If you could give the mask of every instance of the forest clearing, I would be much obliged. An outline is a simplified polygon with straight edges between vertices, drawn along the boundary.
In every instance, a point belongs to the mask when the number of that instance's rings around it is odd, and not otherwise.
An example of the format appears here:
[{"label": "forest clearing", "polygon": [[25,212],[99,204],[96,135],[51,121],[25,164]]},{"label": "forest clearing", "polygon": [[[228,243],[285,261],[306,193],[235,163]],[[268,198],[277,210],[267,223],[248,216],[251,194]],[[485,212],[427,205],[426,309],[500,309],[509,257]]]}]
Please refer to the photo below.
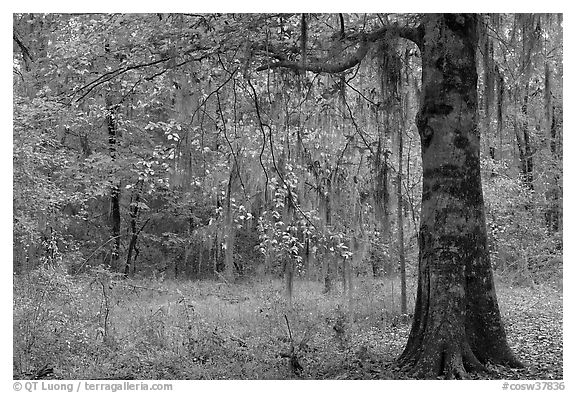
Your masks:
[{"label": "forest clearing", "polygon": [[258,14],[117,13],[113,14],[13,14],[13,376],[22,379],[563,379],[563,14],[316,14],[312,13]]},{"label": "forest clearing", "polygon": [[[111,281],[109,276],[65,278],[52,270],[35,277],[35,284],[22,285],[27,292],[15,292],[15,319],[15,352],[16,370],[41,370],[46,363],[53,367],[55,376],[60,379],[318,379],[407,379],[411,376],[396,367],[394,362],[401,353],[409,332],[409,320],[400,314],[398,299],[399,279],[371,279],[359,282],[352,307],[341,291],[326,297],[319,282],[295,281],[293,308],[288,307],[280,280],[268,280],[230,285],[218,281],[127,280]],[[562,288],[547,286],[522,287],[499,283],[497,290],[508,337],[518,355],[528,366],[518,371],[492,366],[489,374],[480,376],[485,379],[523,379],[562,380]],[[291,366],[291,344],[295,347],[293,356],[301,368]],[[32,377],[17,373],[16,378]],[[285,315],[290,325],[289,333]]]}]

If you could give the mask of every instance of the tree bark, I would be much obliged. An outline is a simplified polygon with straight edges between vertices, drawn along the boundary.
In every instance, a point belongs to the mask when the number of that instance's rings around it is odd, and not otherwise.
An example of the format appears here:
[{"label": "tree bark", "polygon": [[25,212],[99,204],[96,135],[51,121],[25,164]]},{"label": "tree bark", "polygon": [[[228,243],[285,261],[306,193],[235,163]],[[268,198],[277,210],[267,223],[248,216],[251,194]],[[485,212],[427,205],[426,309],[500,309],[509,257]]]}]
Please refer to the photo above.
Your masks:
[{"label": "tree bark", "polygon": [[422,23],[423,39],[419,46],[422,54],[422,94],[417,122],[422,148],[423,182],[422,208],[419,238],[419,278],[413,324],[406,347],[399,359],[400,364],[410,369],[416,376],[456,378],[464,377],[467,371],[482,371],[486,362],[521,366],[512,353],[507,343],[497,301],[488,251],[480,170],[480,139],[477,115],[478,108],[476,54],[477,41],[477,16],[453,14],[437,15],[428,14]]}]

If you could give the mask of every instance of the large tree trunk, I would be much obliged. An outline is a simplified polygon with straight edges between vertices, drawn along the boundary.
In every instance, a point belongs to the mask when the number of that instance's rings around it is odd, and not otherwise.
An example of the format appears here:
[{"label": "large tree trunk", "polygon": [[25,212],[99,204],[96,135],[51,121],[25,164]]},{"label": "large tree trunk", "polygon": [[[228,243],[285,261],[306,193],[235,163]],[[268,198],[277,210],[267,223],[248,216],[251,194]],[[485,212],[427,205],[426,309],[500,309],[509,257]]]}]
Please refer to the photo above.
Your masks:
[{"label": "large tree trunk", "polygon": [[423,184],[422,207],[419,240],[419,279],[413,324],[406,347],[400,358],[400,364],[408,367],[418,376],[464,377],[467,371],[481,370],[486,362],[516,366],[521,365],[514,357],[507,343],[496,297],[487,245],[487,238],[480,172],[480,139],[477,116],[478,106],[476,56],[477,39],[477,17],[472,15],[449,14],[445,15],[427,15],[421,27],[422,39],[420,46],[422,57],[422,95],[417,122],[422,144]]}]

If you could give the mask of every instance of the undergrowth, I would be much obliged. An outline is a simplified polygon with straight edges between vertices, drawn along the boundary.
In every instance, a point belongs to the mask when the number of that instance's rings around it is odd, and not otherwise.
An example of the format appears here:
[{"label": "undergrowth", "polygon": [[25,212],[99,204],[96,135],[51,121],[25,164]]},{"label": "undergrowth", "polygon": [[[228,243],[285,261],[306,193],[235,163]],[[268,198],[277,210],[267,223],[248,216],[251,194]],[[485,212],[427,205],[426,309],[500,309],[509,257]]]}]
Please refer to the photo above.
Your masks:
[{"label": "undergrowth", "polygon": [[[122,279],[104,269],[97,269],[83,276],[70,276],[59,270],[45,268],[14,278],[14,378],[34,378],[37,371],[49,365],[55,378],[72,379],[286,379],[293,378],[316,379],[396,379],[405,377],[393,369],[393,362],[405,345],[410,326],[410,318],[399,314],[399,283],[391,278],[357,280],[352,303],[337,290],[323,295],[321,283],[296,280],[292,308],[287,305],[280,280],[264,279],[231,285],[214,281],[182,281],[150,279]],[[516,293],[538,289],[518,289],[503,285],[499,293],[504,318],[513,332],[515,324],[508,319],[526,318],[520,315],[525,303],[516,301]],[[558,370],[533,370],[541,378],[561,378],[561,366]],[[558,353],[562,362],[561,333]],[[561,293],[553,292],[558,300],[561,308]],[[409,301],[409,309],[413,308],[413,296]],[[549,340],[557,342],[557,336]]]}]

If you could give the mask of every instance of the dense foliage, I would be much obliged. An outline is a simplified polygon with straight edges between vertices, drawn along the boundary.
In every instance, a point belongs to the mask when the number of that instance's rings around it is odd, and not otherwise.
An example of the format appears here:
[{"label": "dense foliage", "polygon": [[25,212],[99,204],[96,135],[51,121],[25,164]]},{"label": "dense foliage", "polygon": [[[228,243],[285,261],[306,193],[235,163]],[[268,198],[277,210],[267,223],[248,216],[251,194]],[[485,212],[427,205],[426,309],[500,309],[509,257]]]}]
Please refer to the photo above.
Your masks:
[{"label": "dense foliage", "polygon": [[[17,323],[14,330],[21,333],[20,356],[34,358],[43,341],[56,342],[56,331],[69,338],[51,350],[76,357],[81,346],[89,358],[102,349],[86,334],[94,330],[102,341],[118,339],[107,319],[111,298],[125,299],[133,295],[107,285],[128,278],[161,280],[165,278],[216,279],[223,285],[265,277],[282,277],[291,303],[295,276],[322,283],[323,292],[334,292],[339,279],[351,305],[364,289],[351,281],[384,277],[392,283],[392,305],[400,287],[394,292],[395,278],[402,277],[402,315],[413,301],[417,262],[422,180],[420,137],[415,124],[422,87],[420,51],[415,44],[391,34],[367,46],[365,35],[384,26],[416,26],[419,15],[361,14],[13,14],[13,188],[13,249]],[[562,16],[549,14],[481,15],[478,55],[482,178],[492,266],[505,283],[528,285],[562,282],[562,199],[563,67]],[[219,346],[167,330],[156,316],[145,314],[149,343],[155,340],[167,356],[176,356],[187,345],[209,352],[207,357],[228,356],[210,352]],[[331,73],[304,71],[299,65],[331,60],[350,53],[350,64],[334,63]],[[251,355],[226,338],[237,356],[249,359]],[[82,371],[86,377],[109,377],[110,372]],[[346,360],[352,347],[337,336]],[[332,303],[330,316],[314,309],[321,319],[338,317]],[[216,341],[226,336],[207,321]],[[102,296],[102,301],[91,299],[81,285]],[[353,52],[366,50],[362,61],[354,62]],[[34,330],[48,325],[55,337]],[[278,373],[260,375],[256,365],[254,376],[276,378]],[[45,310],[32,312],[36,304],[46,304]],[[115,326],[121,332],[131,331],[127,326]],[[122,344],[106,341],[111,348]]]},{"label": "dense foliage", "polygon": [[[14,269],[21,273],[46,262],[63,264],[71,273],[104,263],[129,274],[162,272],[171,276],[200,277],[227,270],[228,279],[251,272],[281,273],[287,263],[296,265],[298,273],[325,271],[324,260],[350,259],[354,253],[364,253],[353,268],[359,272],[394,273],[397,223],[395,189],[398,167],[398,134],[402,134],[404,170],[400,174],[407,249],[415,244],[420,195],[419,139],[413,122],[419,91],[419,57],[416,48],[398,38],[384,41],[370,49],[369,58],[350,71],[328,75],[266,67],[263,47],[287,48],[286,59],[298,59],[302,37],[300,15],[18,15],[14,15]],[[481,51],[481,82],[484,182],[495,267],[522,273],[524,279],[559,269],[561,252],[562,61],[561,20],[555,15],[486,15]],[[307,15],[307,57],[320,58],[342,48],[327,47],[345,25],[355,35],[362,29],[392,22],[397,16],[367,15]]]}]

